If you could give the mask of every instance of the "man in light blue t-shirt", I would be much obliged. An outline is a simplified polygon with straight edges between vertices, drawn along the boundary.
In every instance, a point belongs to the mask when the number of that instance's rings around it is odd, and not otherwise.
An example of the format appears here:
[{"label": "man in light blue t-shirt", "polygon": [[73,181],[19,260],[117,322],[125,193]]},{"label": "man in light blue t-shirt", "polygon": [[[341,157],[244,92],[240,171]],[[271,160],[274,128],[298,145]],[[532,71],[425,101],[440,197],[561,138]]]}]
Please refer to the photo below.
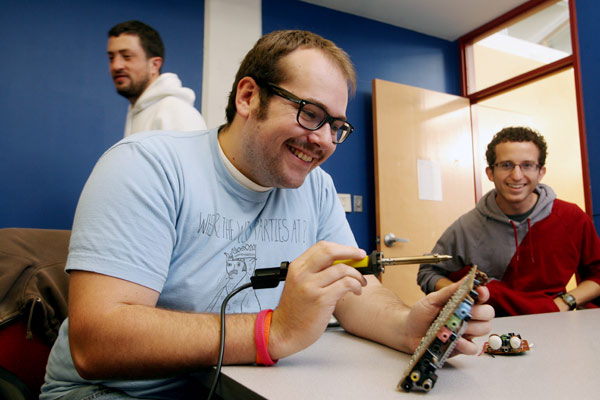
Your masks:
[{"label": "man in light blue t-shirt", "polygon": [[[262,37],[241,63],[226,111],[227,123],[218,130],[185,133],[149,132],[133,135],[116,144],[101,157],[85,186],[76,211],[67,265],[70,274],[69,313],[50,356],[41,399],[170,398],[198,397],[188,374],[217,363],[220,333],[218,312],[225,297],[249,281],[256,268],[277,267],[283,260],[291,260],[285,284],[273,289],[245,290],[231,298],[228,307],[225,364],[269,363],[293,354],[313,344],[324,331],[333,313],[347,331],[408,353],[413,351],[434,317],[457,286],[433,293],[409,309],[374,277],[361,275],[356,269],[343,264],[332,265],[335,260],[365,258],[365,252],[357,247],[330,176],[319,167],[354,130],[345,115],[349,93],[355,88],[355,72],[347,54],[323,37],[302,31],[278,31]],[[476,305],[465,337],[489,333],[493,311],[488,305]],[[459,352],[475,355],[478,346],[463,338],[456,347]],[[489,293],[482,287],[479,298],[485,301]],[[255,335],[255,325],[269,336]]]}]

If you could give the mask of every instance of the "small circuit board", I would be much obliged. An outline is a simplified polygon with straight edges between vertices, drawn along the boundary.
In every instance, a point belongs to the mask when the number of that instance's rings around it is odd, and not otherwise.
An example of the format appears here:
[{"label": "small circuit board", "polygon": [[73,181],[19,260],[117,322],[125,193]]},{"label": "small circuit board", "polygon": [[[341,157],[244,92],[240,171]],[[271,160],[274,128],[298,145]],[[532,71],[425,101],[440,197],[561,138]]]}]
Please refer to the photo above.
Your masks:
[{"label": "small circuit board", "polygon": [[485,273],[477,270],[477,266],[473,266],[462,283],[445,305],[431,325],[412,356],[406,369],[400,381],[397,386],[397,390],[402,390],[409,392],[414,390],[428,392],[433,388],[437,380],[436,369],[441,368],[454,349],[459,339],[463,334],[471,317],[471,309],[478,296],[476,288],[487,283],[487,277]]},{"label": "small circuit board", "polygon": [[483,352],[493,355],[504,355],[521,354],[530,350],[530,345],[526,339],[522,339],[520,334],[510,333],[505,334],[491,334],[488,339],[488,342],[484,343]]}]

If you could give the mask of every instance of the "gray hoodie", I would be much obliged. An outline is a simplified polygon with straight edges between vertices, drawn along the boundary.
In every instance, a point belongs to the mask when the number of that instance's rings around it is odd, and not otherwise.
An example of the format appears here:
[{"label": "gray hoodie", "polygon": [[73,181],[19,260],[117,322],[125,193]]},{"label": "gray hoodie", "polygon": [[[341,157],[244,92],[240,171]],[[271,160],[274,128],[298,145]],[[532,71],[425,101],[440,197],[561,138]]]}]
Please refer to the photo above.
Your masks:
[{"label": "gray hoodie", "polygon": [[420,286],[426,294],[435,290],[435,285],[440,278],[446,277],[452,272],[457,271],[468,265],[476,265],[492,279],[501,280],[512,258],[517,252],[517,257],[527,257],[532,255],[526,254],[519,254],[519,245],[528,232],[531,226],[550,215],[556,195],[550,187],[540,183],[535,190],[539,197],[537,202],[532,212],[524,222],[511,221],[501,210],[496,202],[496,190],[493,189],[483,196],[474,209],[463,215],[452,224],[441,236],[432,251],[434,253],[451,255],[454,259],[438,264],[424,264],[420,266],[417,279]]}]

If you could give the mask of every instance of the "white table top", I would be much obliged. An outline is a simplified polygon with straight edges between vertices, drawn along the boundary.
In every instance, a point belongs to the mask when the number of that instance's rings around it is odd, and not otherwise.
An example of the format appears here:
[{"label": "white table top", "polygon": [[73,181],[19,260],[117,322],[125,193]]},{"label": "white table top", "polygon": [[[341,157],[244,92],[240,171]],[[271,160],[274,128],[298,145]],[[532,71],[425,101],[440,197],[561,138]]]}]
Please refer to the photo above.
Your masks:
[{"label": "white table top", "polygon": [[[409,355],[351,335],[341,330],[328,331],[315,343],[304,351],[282,360],[274,367],[240,366],[227,366],[222,368],[221,387],[225,397],[250,399],[254,398],[281,399],[395,399],[425,396],[429,399],[470,399],[475,398],[490,399],[600,399],[600,380],[598,376],[598,361],[600,357],[600,309],[499,318],[492,320],[492,333],[518,333],[531,344],[532,350],[521,355],[503,356],[459,356],[449,359],[443,368],[437,370],[438,381],[429,393],[396,391],[396,387],[410,359]],[[487,337],[474,340],[482,347]]]}]

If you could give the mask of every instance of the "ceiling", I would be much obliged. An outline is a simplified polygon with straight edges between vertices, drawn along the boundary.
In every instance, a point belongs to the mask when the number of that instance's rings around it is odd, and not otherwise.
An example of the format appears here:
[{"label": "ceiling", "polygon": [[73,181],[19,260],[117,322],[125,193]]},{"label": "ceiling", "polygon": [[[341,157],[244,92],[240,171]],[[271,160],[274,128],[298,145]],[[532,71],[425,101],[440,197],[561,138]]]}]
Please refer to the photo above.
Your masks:
[{"label": "ceiling", "polygon": [[501,15],[528,1],[529,0],[301,0],[306,2],[371,19],[439,38],[453,41]]}]

